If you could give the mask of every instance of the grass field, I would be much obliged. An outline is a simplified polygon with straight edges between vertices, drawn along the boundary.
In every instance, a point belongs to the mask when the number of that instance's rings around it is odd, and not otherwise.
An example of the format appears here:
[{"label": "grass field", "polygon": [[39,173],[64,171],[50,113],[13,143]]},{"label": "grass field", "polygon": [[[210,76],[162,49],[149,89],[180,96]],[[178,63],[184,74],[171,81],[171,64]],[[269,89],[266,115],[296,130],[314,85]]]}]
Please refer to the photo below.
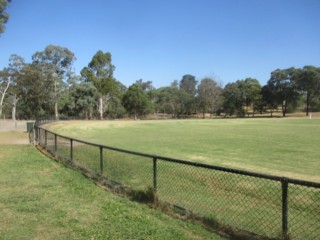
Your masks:
[{"label": "grass field", "polygon": [[[21,139],[27,138],[27,134],[22,132],[0,132],[0,239],[221,239],[221,237],[198,226],[172,218],[143,204],[139,204],[105,191],[95,185],[81,174],[58,163],[44,156],[31,146],[26,144],[22,146]],[[18,144],[14,145],[14,139]],[[6,139],[10,139],[9,144]]]},{"label": "grass field", "polygon": [[[49,124],[49,128],[64,135],[131,150],[223,166],[229,166],[258,172],[317,181],[319,177],[319,151],[318,146],[319,134],[319,120],[299,119],[242,119],[155,121],[98,121],[64,122]],[[157,161],[157,196],[160,201],[169,203],[191,211],[216,224],[237,229],[272,238],[281,238],[282,220],[282,198],[281,183],[274,181],[184,165],[163,161]],[[319,189],[289,184],[288,189],[288,230],[291,239],[317,239],[320,235],[319,217],[320,201],[320,194]],[[104,167],[103,176],[109,180],[139,191],[153,187],[153,170],[152,159],[118,152],[108,149],[103,149]],[[73,160],[78,164],[92,170],[94,174],[100,174],[99,153],[98,147],[74,141]],[[70,141],[62,137],[57,137],[57,152],[55,148],[55,139],[53,134],[48,132],[46,146],[50,151],[60,155],[66,160],[70,159]],[[44,130],[40,139],[44,139]]]},{"label": "grass field", "polygon": [[227,167],[275,175],[320,182],[320,119],[292,118],[277,118],[275,119],[227,119],[205,120],[178,120],[156,121],[76,121],[52,123],[48,128],[61,134],[101,144],[146,153]]}]

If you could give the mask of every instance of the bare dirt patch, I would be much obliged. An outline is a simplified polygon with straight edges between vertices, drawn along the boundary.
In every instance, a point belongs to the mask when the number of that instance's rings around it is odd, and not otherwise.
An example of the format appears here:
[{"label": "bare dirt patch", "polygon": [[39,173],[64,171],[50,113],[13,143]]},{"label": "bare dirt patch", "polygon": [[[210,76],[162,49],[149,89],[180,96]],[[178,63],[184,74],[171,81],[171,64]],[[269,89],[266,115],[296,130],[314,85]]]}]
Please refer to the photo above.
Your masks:
[{"label": "bare dirt patch", "polygon": [[28,121],[20,121],[4,120],[0,120],[0,144],[6,144],[10,145],[15,144],[29,144],[29,135],[27,132],[26,125]]},{"label": "bare dirt patch", "polygon": [[27,126],[27,122],[35,122],[32,120],[28,121],[24,120],[19,120],[15,121],[11,120],[6,120],[0,119],[0,132],[17,131],[25,132],[27,131],[26,124]]}]

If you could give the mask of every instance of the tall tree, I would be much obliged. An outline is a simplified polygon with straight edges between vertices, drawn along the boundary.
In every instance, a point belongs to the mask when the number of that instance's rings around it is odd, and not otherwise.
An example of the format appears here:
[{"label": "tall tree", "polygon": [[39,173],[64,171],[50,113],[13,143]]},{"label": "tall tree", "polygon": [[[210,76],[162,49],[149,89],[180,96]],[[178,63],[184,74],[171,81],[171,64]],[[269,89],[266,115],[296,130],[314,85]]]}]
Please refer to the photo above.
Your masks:
[{"label": "tall tree", "polygon": [[22,73],[17,82],[17,93],[20,97],[19,105],[24,111],[20,113],[20,117],[25,118],[36,118],[51,115],[53,112],[53,108],[50,109],[51,102],[48,96],[53,89],[53,87],[51,83],[47,81],[43,81],[43,73],[41,69],[38,64],[26,64],[22,71]]},{"label": "tall tree", "polygon": [[255,104],[261,97],[260,92],[261,94],[261,86],[257,79],[251,78],[245,78],[247,79],[237,81],[237,84],[241,92],[245,107],[245,111],[249,116],[249,109],[250,105],[252,107],[253,115],[254,117],[254,113],[255,109],[254,108]]},{"label": "tall tree", "polygon": [[201,112],[202,110],[203,117],[205,117],[205,113],[210,113],[210,118],[217,109],[219,104],[219,99],[222,92],[221,88],[215,80],[210,78],[204,78],[204,80],[203,78],[198,86],[198,101]]},{"label": "tall tree", "polygon": [[71,101],[72,105],[71,111],[72,110],[75,116],[84,117],[87,119],[92,119],[93,115],[93,111],[96,104],[96,99],[98,94],[96,89],[91,82],[87,83],[88,82],[82,82],[82,83],[72,86],[70,90],[70,95],[72,102]]},{"label": "tall tree", "polygon": [[294,74],[293,78],[297,83],[298,88],[305,96],[305,108],[306,114],[308,117],[310,110],[310,108],[311,104],[315,97],[320,97],[320,68],[318,67],[319,68],[312,66],[305,66],[301,69],[298,69]]},{"label": "tall tree", "polygon": [[12,1],[10,0],[0,0],[0,36],[5,30],[4,24],[7,23],[7,22],[9,18],[9,14],[6,12],[4,12],[6,8],[8,3]]},{"label": "tall tree", "polygon": [[12,82],[11,85],[9,92],[10,95],[9,100],[11,106],[12,112],[11,110],[12,116],[12,120],[16,120],[16,112],[17,104],[20,99],[20,97],[18,94],[18,89],[17,85],[18,79],[22,75],[22,71],[25,65],[25,62],[23,58],[15,54],[12,54],[9,60],[9,65],[8,70],[11,77]]},{"label": "tall tree", "polygon": [[196,93],[196,88],[197,82],[194,76],[189,74],[185,74],[182,78],[179,84],[179,93],[178,91],[179,99],[179,106],[177,110],[179,116],[180,115],[189,115],[197,111],[196,106],[197,108],[195,95]]},{"label": "tall tree", "polygon": [[67,79],[70,74],[72,64],[75,59],[74,53],[73,53],[68,49],[64,47],[59,46],[49,45],[44,50],[40,52],[36,52],[32,57],[34,64],[38,64],[42,69],[47,81],[51,82],[53,86],[53,90],[52,97],[53,101],[55,118],[57,119],[59,118],[58,105],[59,100],[61,91],[66,83]]},{"label": "tall tree", "polygon": [[267,84],[268,84],[268,88],[272,91],[274,96],[276,96],[277,102],[277,103],[281,105],[283,117],[285,117],[288,110],[288,109],[289,104],[294,105],[297,101],[299,97],[297,86],[294,81],[293,78],[296,72],[296,68],[289,68],[287,69],[278,69],[272,72],[271,73],[271,77]]},{"label": "tall tree", "polygon": [[113,77],[113,73],[116,67],[112,63],[112,57],[109,52],[103,53],[102,51],[98,51],[93,57],[91,61],[88,65],[88,67],[86,67],[81,70],[81,74],[87,82],[92,82],[97,89],[100,95],[98,105],[98,110],[100,115],[100,119],[103,119],[103,114],[107,109],[108,105],[113,94],[115,94],[118,90],[116,81]]},{"label": "tall tree", "polygon": [[262,111],[268,109],[269,109],[271,115],[272,117],[273,111],[273,110],[277,108],[278,106],[277,98],[276,93],[277,92],[273,91],[273,88],[269,83],[261,88],[261,98],[262,96],[260,107],[260,113],[264,112]]},{"label": "tall tree", "polygon": [[7,94],[10,86],[12,82],[12,79],[7,68],[5,68],[1,71],[0,72],[0,118],[2,115],[3,105],[5,97]]},{"label": "tall tree", "polygon": [[141,116],[147,114],[148,106],[150,103],[150,101],[146,92],[137,84],[134,84],[130,86],[126,92],[123,97],[123,101],[122,102],[128,113],[134,117],[135,120],[139,116]]},{"label": "tall tree", "polygon": [[160,110],[161,111],[165,113],[170,113],[174,119],[176,117],[179,103],[179,89],[176,87],[171,87],[173,86],[169,87],[163,87],[159,89],[158,88],[158,93],[157,104]]},{"label": "tall tree", "polygon": [[224,98],[223,105],[223,109],[226,115],[231,115],[229,116],[235,115],[239,117],[243,117],[245,114],[243,110],[243,106],[245,102],[245,101],[239,87],[238,83],[230,83],[225,86],[225,87],[222,94]]},{"label": "tall tree", "polygon": [[187,74],[183,76],[181,81],[180,82],[180,89],[183,90],[187,93],[193,96],[196,94],[196,88],[197,82],[194,76],[189,74]]}]

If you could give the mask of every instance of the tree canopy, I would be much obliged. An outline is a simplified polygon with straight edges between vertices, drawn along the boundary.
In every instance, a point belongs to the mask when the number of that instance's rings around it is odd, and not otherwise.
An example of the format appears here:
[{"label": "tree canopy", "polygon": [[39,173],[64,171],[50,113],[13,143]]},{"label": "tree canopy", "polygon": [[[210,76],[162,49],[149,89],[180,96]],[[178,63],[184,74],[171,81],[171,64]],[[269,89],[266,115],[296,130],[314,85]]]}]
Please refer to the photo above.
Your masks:
[{"label": "tree canopy", "polygon": [[200,80],[190,74],[183,75],[180,81],[175,80],[169,85],[158,88],[154,87],[152,81],[137,80],[128,88],[113,76],[116,67],[112,63],[112,56],[110,52],[97,51],[88,65],[81,70],[81,77],[72,71],[72,67],[75,57],[72,51],[64,47],[52,45],[48,45],[43,51],[39,51],[33,54],[31,63],[26,63],[23,58],[15,54],[11,55],[8,65],[0,73],[0,117],[11,115],[12,119],[19,118],[34,118],[54,115],[57,119],[61,116],[79,117],[88,119],[97,118],[112,118],[131,117],[135,119],[148,115],[157,117],[161,114],[166,118],[210,117],[211,118],[223,114],[223,116],[249,117],[259,113],[273,115],[276,111],[285,116],[296,109],[304,110],[307,116],[311,111],[320,111],[320,67],[306,65],[302,68],[277,69],[271,72],[270,78],[266,84],[262,87],[257,79],[249,77],[226,84],[224,87],[213,78],[206,77]]},{"label": "tree canopy", "polygon": [[0,0],[0,35],[5,31],[5,27],[4,24],[7,23],[7,22],[9,18],[9,14],[6,12],[5,11],[6,8],[8,3],[12,1],[10,0]]},{"label": "tree canopy", "polygon": [[109,102],[113,94],[118,90],[116,81],[113,77],[113,71],[115,70],[115,66],[112,63],[112,57],[110,52],[103,53],[102,51],[98,51],[93,57],[91,61],[88,65],[88,67],[84,67],[81,71],[81,76],[88,82],[92,82],[96,88],[100,95],[99,100],[99,109],[100,119],[103,119],[103,115],[106,110]]}]

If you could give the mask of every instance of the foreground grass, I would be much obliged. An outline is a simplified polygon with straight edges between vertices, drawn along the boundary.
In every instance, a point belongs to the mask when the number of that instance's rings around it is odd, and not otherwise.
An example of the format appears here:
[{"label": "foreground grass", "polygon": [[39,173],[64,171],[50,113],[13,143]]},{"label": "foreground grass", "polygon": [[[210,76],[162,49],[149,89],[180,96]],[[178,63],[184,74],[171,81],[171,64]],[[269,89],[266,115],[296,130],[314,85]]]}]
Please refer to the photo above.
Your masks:
[{"label": "foreground grass", "polygon": [[81,174],[45,157],[32,147],[28,145],[0,145],[0,239],[220,239],[220,237],[205,230],[200,226],[174,219],[160,212],[141,204],[135,203],[100,189]]},{"label": "foreground grass", "polygon": [[64,135],[87,140],[93,142],[130,150],[210,164],[276,175],[313,181],[320,181],[320,166],[319,162],[320,156],[319,144],[320,140],[320,119],[315,119],[287,118],[285,119],[235,119],[201,120],[153,121],[86,121],[62,122],[51,124],[49,128]]}]

